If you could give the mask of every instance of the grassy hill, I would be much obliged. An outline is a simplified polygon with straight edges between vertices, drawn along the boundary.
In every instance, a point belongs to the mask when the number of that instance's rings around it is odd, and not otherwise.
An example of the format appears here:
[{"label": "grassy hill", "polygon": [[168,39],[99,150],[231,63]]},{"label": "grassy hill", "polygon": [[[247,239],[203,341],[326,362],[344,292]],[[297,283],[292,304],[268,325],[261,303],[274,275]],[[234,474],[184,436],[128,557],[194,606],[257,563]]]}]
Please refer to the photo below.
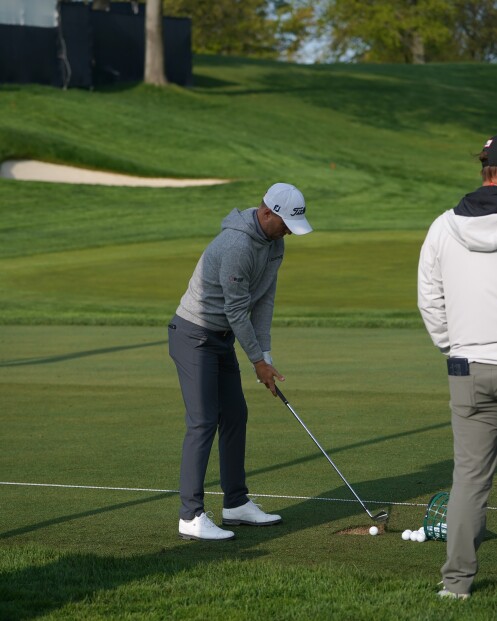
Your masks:
[{"label": "grassy hill", "polygon": [[[218,231],[221,218],[232,209],[258,205],[264,191],[274,181],[289,181],[300,187],[307,198],[309,218],[319,235],[288,241],[288,258],[293,270],[283,270],[279,294],[286,304],[277,306],[277,322],[310,321],[317,324],[414,325],[419,321],[415,307],[415,274],[419,246],[432,219],[480,183],[473,155],[496,129],[491,102],[496,101],[497,68],[491,65],[381,66],[368,65],[302,66],[234,58],[200,57],[195,60],[195,87],[158,89],[139,85],[91,92],[79,90],[62,91],[38,86],[3,85],[0,89],[0,158],[32,158],[150,176],[223,177],[234,181],[224,186],[179,189],[113,188],[0,181],[2,194],[0,234],[2,321],[27,323],[163,323],[175,306],[202,246]],[[358,231],[375,231],[379,234],[357,236]],[[117,294],[112,305],[106,293]]]}]

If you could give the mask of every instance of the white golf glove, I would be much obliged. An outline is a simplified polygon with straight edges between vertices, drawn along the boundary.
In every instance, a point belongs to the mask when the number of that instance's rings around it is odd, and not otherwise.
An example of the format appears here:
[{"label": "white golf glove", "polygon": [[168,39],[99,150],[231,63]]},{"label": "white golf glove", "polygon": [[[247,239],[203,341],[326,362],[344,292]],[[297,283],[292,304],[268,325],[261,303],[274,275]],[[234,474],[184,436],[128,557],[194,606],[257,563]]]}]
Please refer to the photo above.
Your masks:
[{"label": "white golf glove", "polygon": [[267,351],[263,352],[263,358],[266,363],[272,366],[273,366],[273,362],[272,358],[271,353],[270,351]]}]

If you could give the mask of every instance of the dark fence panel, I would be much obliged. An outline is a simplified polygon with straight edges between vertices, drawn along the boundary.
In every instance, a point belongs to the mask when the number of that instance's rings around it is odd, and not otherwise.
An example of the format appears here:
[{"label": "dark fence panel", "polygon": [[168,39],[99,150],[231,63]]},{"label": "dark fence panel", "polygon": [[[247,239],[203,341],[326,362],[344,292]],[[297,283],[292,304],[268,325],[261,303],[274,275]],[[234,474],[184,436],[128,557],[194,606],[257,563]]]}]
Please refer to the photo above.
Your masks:
[{"label": "dark fence panel", "polygon": [[130,15],[138,14],[143,16],[145,13],[145,4],[136,2],[111,2],[110,8],[110,12],[117,14]]},{"label": "dark fence panel", "polygon": [[59,86],[59,71],[57,55],[57,29],[28,26],[4,25],[0,23],[0,82],[13,83],[35,83],[55,86]]},{"label": "dark fence panel", "polygon": [[163,23],[165,62],[165,68],[166,76],[168,80],[181,86],[192,86],[193,82],[192,71],[193,59],[192,61],[191,28],[191,20],[187,18],[173,18],[165,17]]},{"label": "dark fence panel", "polygon": [[95,84],[107,84],[115,82],[126,82],[139,81],[143,79],[144,65],[144,44],[145,40],[143,16],[102,11],[92,11],[91,19],[93,34],[94,74]]},{"label": "dark fence panel", "polygon": [[60,73],[61,86],[88,88],[93,87],[93,59],[91,17],[90,8],[82,3],[61,3],[60,8],[60,17],[61,25],[59,41]]},{"label": "dark fence panel", "polygon": [[[139,5],[136,14],[130,3],[111,3],[111,11],[94,11],[86,4],[61,2],[60,7],[60,29],[5,25],[0,25],[0,82],[42,83],[50,85],[89,88],[95,85],[143,81],[144,73],[145,47],[145,18],[144,5]],[[192,86],[191,21],[187,18],[172,18],[164,17],[163,24],[166,78],[170,81],[182,86]]]},{"label": "dark fence panel", "polygon": [[[126,4],[127,12],[122,8],[116,11],[93,11],[91,17],[93,29],[93,44],[95,67],[95,84],[107,84],[115,82],[143,81],[145,54],[145,17],[143,12],[137,15],[131,14],[130,5]],[[165,72],[168,80],[182,86],[192,86],[191,20],[184,18],[172,18],[164,17],[163,22],[165,65]]]}]

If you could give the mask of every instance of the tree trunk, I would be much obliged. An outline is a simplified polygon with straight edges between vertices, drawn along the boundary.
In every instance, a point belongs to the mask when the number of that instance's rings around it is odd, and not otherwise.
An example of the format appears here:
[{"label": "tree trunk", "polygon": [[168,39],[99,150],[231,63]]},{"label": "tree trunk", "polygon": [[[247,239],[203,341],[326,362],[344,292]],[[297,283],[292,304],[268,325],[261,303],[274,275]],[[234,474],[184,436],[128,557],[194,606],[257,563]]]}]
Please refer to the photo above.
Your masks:
[{"label": "tree trunk", "polygon": [[162,0],[147,0],[146,5],[145,28],[145,36],[146,42],[144,79],[145,83],[160,86],[167,84],[164,68],[164,52],[162,22]]},{"label": "tree trunk", "polygon": [[413,32],[411,36],[410,47],[411,55],[413,64],[425,64],[425,52],[424,43],[419,33]]}]

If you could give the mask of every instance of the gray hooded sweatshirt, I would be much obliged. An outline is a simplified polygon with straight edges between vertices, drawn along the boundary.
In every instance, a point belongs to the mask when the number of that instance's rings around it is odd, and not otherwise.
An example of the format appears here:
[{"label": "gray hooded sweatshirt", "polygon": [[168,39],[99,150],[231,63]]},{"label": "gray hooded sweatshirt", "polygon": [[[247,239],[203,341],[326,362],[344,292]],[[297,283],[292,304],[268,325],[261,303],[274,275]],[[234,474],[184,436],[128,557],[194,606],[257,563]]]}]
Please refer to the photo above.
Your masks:
[{"label": "gray hooded sweatshirt", "polygon": [[446,212],[437,218],[430,228],[421,251],[418,272],[418,305],[426,327],[434,343],[446,355],[467,358],[471,361],[497,365],[497,187],[484,186],[476,191],[465,196],[455,209]]},{"label": "gray hooded sweatshirt", "polygon": [[181,317],[193,323],[215,331],[232,330],[251,362],[263,359],[263,352],[271,349],[270,329],[272,320],[278,270],[283,260],[284,240],[269,240],[264,234],[257,220],[256,207],[242,211],[235,209],[223,220],[221,233],[210,243],[200,258],[184,295],[176,312]]}]

